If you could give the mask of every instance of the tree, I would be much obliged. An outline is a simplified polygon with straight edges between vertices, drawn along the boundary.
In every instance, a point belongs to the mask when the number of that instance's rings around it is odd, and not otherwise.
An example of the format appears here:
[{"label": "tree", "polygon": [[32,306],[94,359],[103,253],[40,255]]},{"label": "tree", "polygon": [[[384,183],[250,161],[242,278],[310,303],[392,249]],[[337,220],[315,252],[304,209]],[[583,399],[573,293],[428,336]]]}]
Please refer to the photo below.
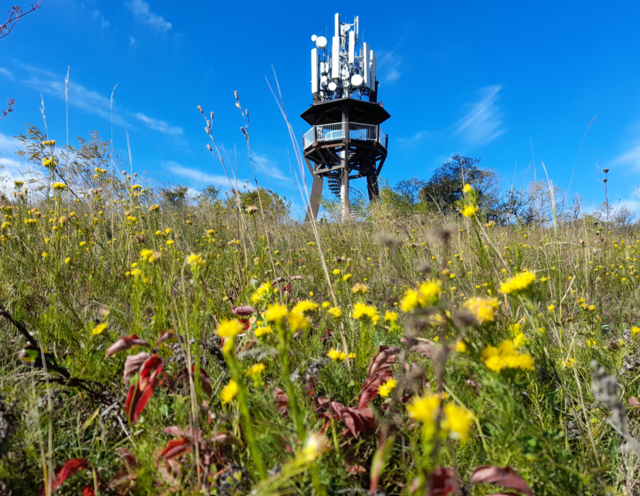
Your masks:
[{"label": "tree", "polygon": [[421,180],[416,176],[411,179],[407,180],[403,180],[397,183],[393,190],[403,196],[408,200],[411,205],[417,205],[420,201],[420,191],[427,185],[427,181]]},{"label": "tree", "polygon": [[462,189],[465,184],[470,184],[479,193],[479,200],[478,204],[484,214],[490,217],[497,215],[499,192],[499,177],[495,172],[487,169],[482,169],[477,166],[481,159],[477,158],[463,157],[455,154],[451,159],[434,171],[433,175],[419,193],[420,199],[432,209],[445,213],[452,213],[456,211],[455,203],[463,197]]},{"label": "tree", "polygon": [[181,185],[177,185],[175,186],[170,186],[160,189],[160,192],[166,203],[172,206],[181,207],[185,205],[189,187]]},{"label": "tree", "polygon": [[270,189],[260,187],[250,191],[233,191],[229,193],[225,203],[228,209],[236,208],[236,203],[239,198],[241,208],[246,211],[248,210],[259,214],[262,206],[265,216],[278,220],[283,220],[289,213],[290,205],[286,198],[279,195]]}]

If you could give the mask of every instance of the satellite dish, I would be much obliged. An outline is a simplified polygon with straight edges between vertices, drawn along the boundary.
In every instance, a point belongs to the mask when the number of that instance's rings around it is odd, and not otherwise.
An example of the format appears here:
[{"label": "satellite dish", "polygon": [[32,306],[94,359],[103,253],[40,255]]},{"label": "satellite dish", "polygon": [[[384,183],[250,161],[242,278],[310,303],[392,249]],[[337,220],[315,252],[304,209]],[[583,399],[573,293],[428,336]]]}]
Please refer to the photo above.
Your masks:
[{"label": "satellite dish", "polygon": [[363,78],[361,75],[357,74],[351,77],[351,84],[355,87],[357,87],[363,84]]},{"label": "satellite dish", "polygon": [[320,36],[315,40],[311,40],[313,41],[317,42],[316,43],[317,48],[322,49],[323,49],[326,47],[327,43],[327,41],[325,37],[324,36]]},{"label": "satellite dish", "polygon": [[335,91],[337,88],[337,86],[335,82],[331,82],[328,87],[330,91]]},{"label": "satellite dish", "polygon": [[316,41],[318,37],[316,35],[312,35],[311,40],[312,42],[316,42]]}]

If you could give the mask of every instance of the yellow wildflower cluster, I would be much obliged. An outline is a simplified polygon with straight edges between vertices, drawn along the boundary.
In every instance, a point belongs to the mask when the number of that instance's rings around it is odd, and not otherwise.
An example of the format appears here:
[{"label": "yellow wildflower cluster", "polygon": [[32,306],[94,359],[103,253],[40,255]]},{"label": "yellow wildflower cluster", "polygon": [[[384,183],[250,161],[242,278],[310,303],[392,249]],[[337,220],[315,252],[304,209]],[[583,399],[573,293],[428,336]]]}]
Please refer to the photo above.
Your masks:
[{"label": "yellow wildflower cluster", "polygon": [[309,326],[309,321],[303,312],[297,311],[294,309],[293,311],[289,312],[287,318],[289,326],[289,330],[292,332],[295,332],[307,329]]},{"label": "yellow wildflower cluster", "polygon": [[342,310],[338,307],[334,307],[330,309],[326,312],[328,313],[335,318],[340,318],[343,314]]},{"label": "yellow wildflower cluster", "polygon": [[193,267],[200,266],[204,266],[205,264],[204,259],[198,254],[191,253],[188,257],[186,262],[189,266]]},{"label": "yellow wildflower cluster", "polygon": [[486,347],[482,352],[482,357],[487,367],[492,371],[499,372],[505,369],[522,370],[533,370],[534,366],[534,359],[528,353],[518,353],[516,344],[511,340],[506,340],[501,343],[498,348],[491,346]]},{"label": "yellow wildflower cluster", "polygon": [[92,329],[92,334],[94,335],[98,335],[102,333],[108,326],[108,323],[101,323],[94,327],[93,331]]},{"label": "yellow wildflower cluster", "polygon": [[369,306],[363,303],[356,303],[354,306],[352,315],[354,319],[361,320],[367,320],[371,321],[374,325],[377,324],[380,318],[376,308],[372,306]]},{"label": "yellow wildflower cluster", "polygon": [[149,249],[145,249],[140,252],[140,255],[142,259],[151,263],[152,263],[160,258],[160,253],[154,251]]},{"label": "yellow wildflower cluster", "polygon": [[331,360],[336,361],[343,361],[347,359],[348,358],[355,358],[355,353],[352,353],[348,354],[342,351],[337,350],[332,348],[327,354],[327,355]]},{"label": "yellow wildflower cluster", "polygon": [[257,327],[255,330],[255,336],[259,338],[268,335],[272,333],[272,329],[271,326],[265,326],[263,327]]},{"label": "yellow wildflower cluster", "polygon": [[536,280],[536,275],[530,272],[525,271],[509,279],[501,285],[501,292],[505,294],[519,294],[528,290]]},{"label": "yellow wildflower cluster", "polygon": [[379,386],[378,390],[378,394],[383,397],[389,397],[392,392],[395,388],[397,384],[397,380],[393,378],[390,378],[383,384]]},{"label": "yellow wildflower cluster", "polygon": [[251,298],[251,302],[255,304],[262,302],[268,299],[272,295],[274,294],[274,289],[270,282],[265,282],[257,288],[257,290],[252,294]]},{"label": "yellow wildflower cluster", "polygon": [[465,184],[462,190],[465,194],[468,194],[474,191],[474,189],[469,183]]},{"label": "yellow wildflower cluster", "polygon": [[461,209],[461,213],[464,217],[473,218],[476,214],[478,210],[478,207],[474,205],[467,205]]},{"label": "yellow wildflower cluster", "polygon": [[310,300],[302,300],[293,307],[292,312],[300,313],[304,313],[314,311],[318,309],[318,305]]},{"label": "yellow wildflower cluster", "polygon": [[267,321],[272,322],[282,322],[286,317],[288,312],[286,306],[281,304],[276,303],[276,304],[269,305],[264,313],[264,317]]},{"label": "yellow wildflower cluster", "polygon": [[244,327],[240,321],[236,320],[223,320],[219,325],[217,329],[217,335],[222,338],[227,339],[234,339],[236,336],[244,331]]},{"label": "yellow wildflower cluster", "polygon": [[495,312],[498,308],[498,298],[489,298],[473,297],[466,301],[463,306],[472,313],[481,324],[487,323],[493,321],[495,317]]},{"label": "yellow wildflower cluster", "polygon": [[65,183],[59,182],[55,182],[57,183],[53,183],[52,186],[55,190],[63,190],[67,187]]},{"label": "yellow wildflower cluster", "polygon": [[[423,424],[423,434],[426,439],[431,439],[435,433],[436,429],[436,422],[441,403],[441,396],[434,394],[426,394],[425,396],[419,397],[414,397],[406,407],[409,417]],[[474,415],[465,408],[451,403],[446,403],[443,408],[444,414],[440,428],[452,438],[462,440],[464,443],[468,438]]]},{"label": "yellow wildflower cluster", "polygon": [[365,294],[370,290],[369,286],[359,283],[352,288],[352,292],[355,294]]},{"label": "yellow wildflower cluster", "polygon": [[441,293],[440,281],[435,281],[433,280],[422,283],[417,289],[411,289],[405,292],[405,294],[400,304],[401,309],[405,312],[411,311],[417,308],[424,308],[428,306],[432,306],[438,303],[440,293]]},{"label": "yellow wildflower cluster", "polygon": [[246,376],[249,377],[255,381],[253,382],[258,382],[260,379],[262,374],[266,367],[264,364],[260,363],[251,366],[245,373]]},{"label": "yellow wildflower cluster", "polygon": [[234,399],[238,392],[238,385],[234,380],[230,380],[226,386],[223,389],[220,394],[220,398],[223,404],[228,404]]}]

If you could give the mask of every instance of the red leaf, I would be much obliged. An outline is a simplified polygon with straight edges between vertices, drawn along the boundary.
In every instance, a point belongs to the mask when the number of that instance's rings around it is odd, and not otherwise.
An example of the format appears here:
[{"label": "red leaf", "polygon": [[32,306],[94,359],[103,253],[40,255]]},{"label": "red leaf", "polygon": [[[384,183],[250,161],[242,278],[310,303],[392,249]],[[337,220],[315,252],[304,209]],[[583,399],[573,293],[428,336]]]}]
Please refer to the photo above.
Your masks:
[{"label": "red leaf", "polygon": [[458,490],[460,486],[454,469],[447,467],[439,467],[432,473],[430,496],[445,496]]},{"label": "red leaf", "polygon": [[89,485],[84,488],[83,491],[82,495],[85,496],[95,496],[95,490],[94,485]]},{"label": "red leaf", "polygon": [[245,331],[249,329],[251,325],[251,323],[249,319],[238,319],[240,323],[241,322],[244,326],[244,329]]},{"label": "red leaf", "polygon": [[319,399],[318,401],[320,410],[325,409],[319,416],[329,419],[340,420],[346,424],[347,428],[344,432],[349,434],[353,437],[358,437],[360,434],[367,435],[374,432],[376,428],[376,422],[371,409],[367,408],[355,408],[347,407],[335,401],[330,401],[326,399]]},{"label": "red leaf", "polygon": [[282,415],[286,416],[288,413],[289,402],[289,398],[287,394],[279,388],[276,388],[274,394],[274,402],[279,409]]},{"label": "red leaf", "polygon": [[[210,397],[211,397],[213,393],[211,383],[207,373],[201,366],[200,369],[200,381],[202,390]],[[186,368],[178,375],[177,380],[184,379],[188,379],[187,369]],[[192,364],[191,369],[192,373],[195,373],[195,366]]]},{"label": "red leaf", "polygon": [[188,453],[191,451],[192,445],[191,441],[185,438],[181,438],[169,441],[163,451],[161,452],[160,457],[163,461],[173,459]]},{"label": "red leaf", "polygon": [[154,354],[148,359],[144,362],[140,371],[140,378],[138,384],[140,391],[144,390],[150,382],[155,382],[157,377],[163,369],[164,361],[158,354]]},{"label": "red leaf", "polygon": [[363,385],[359,396],[358,407],[360,409],[365,408],[369,403],[378,393],[379,386],[385,383],[388,379],[392,378],[392,366],[396,361],[396,355],[400,349],[396,348],[388,348],[380,345],[378,353],[373,358],[369,367],[367,379]]},{"label": "red leaf", "polygon": [[171,426],[164,429],[163,430],[164,433],[172,435],[176,437],[183,437],[189,439],[192,443],[199,442],[201,438],[202,434],[200,429],[194,429],[191,427],[187,427],[184,429],[178,426]]},{"label": "red leaf", "polygon": [[76,458],[74,459],[70,459],[65,462],[63,466],[56,470],[56,478],[52,482],[51,490],[55,490],[59,486],[65,481],[80,471],[88,468],[88,462],[83,459]]},{"label": "red leaf", "polygon": [[150,347],[149,343],[145,340],[140,338],[137,335],[133,334],[128,337],[121,337],[113,344],[107,349],[105,359],[107,359],[112,355],[121,351],[125,351],[133,348],[139,346]]},{"label": "red leaf", "polygon": [[533,492],[525,480],[512,468],[508,466],[503,468],[492,466],[483,466],[475,469],[471,477],[471,484],[482,483],[491,484],[510,489],[515,489],[529,496],[533,496]]},{"label": "red leaf", "polygon": [[144,362],[150,358],[152,354],[145,352],[141,352],[135,355],[130,355],[126,357],[123,376],[125,384],[129,385],[129,379],[137,374]]},{"label": "red leaf", "polygon": [[251,315],[257,311],[256,308],[247,305],[241,306],[236,307],[229,301],[231,308],[232,315],[233,314],[239,316],[247,316]]}]

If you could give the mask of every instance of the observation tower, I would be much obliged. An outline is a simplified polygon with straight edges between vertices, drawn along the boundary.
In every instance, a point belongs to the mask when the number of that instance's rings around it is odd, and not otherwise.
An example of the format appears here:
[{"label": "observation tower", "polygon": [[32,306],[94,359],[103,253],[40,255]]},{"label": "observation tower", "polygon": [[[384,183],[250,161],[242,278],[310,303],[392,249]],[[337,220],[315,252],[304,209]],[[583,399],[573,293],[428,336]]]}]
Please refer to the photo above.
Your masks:
[{"label": "observation tower", "polygon": [[376,54],[366,42],[360,43],[358,16],[352,24],[341,22],[340,15],[335,13],[335,32],[329,49],[326,37],[313,35],[311,39],[316,45],[311,51],[311,90],[314,104],[300,115],[312,128],[303,135],[303,151],[305,160],[313,178],[309,206],[305,221],[317,216],[325,177],[331,191],[340,198],[343,222],[349,219],[353,196],[362,196],[350,183],[356,179],[366,178],[368,199],[373,202],[379,197],[378,178],[387,155],[388,138],[379,126],[391,116],[378,101],[378,82],[376,78]]}]

